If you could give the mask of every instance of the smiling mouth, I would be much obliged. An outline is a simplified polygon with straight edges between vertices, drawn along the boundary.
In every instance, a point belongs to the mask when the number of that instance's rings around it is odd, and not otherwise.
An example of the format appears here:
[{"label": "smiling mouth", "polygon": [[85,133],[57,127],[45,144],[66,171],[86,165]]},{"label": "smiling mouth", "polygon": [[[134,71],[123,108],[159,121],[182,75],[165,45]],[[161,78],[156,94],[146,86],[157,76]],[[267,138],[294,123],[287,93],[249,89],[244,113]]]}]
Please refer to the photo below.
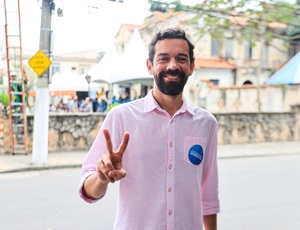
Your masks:
[{"label": "smiling mouth", "polygon": [[171,80],[175,80],[179,79],[179,76],[177,75],[165,75],[164,77]]}]

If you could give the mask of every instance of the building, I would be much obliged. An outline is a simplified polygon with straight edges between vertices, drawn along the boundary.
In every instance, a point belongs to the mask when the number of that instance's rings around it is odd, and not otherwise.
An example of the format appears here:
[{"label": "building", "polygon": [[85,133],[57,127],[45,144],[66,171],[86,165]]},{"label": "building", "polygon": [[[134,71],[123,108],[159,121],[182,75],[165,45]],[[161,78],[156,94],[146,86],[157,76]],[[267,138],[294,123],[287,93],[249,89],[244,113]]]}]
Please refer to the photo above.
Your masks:
[{"label": "building", "polygon": [[[212,39],[209,34],[199,37],[196,32],[198,26],[187,23],[194,17],[194,13],[182,12],[170,12],[164,13],[155,11],[145,19],[142,25],[121,24],[115,38],[115,45],[117,52],[121,55],[126,49],[135,29],[137,28],[145,45],[148,45],[152,36],[157,30],[170,26],[178,26],[186,30],[190,35],[195,44],[196,67],[193,75],[189,80],[186,95],[201,106],[206,107],[203,98],[206,98],[207,90],[213,86],[222,87],[228,87],[235,86],[248,89],[250,85],[262,85],[270,76],[290,59],[289,50],[294,50],[299,48],[299,46],[286,47],[282,41],[278,39],[273,40],[269,46],[263,47],[258,43],[253,47],[247,42],[243,42],[233,39],[232,33],[228,32],[224,37],[217,39]],[[52,57],[51,73],[70,71],[79,75],[90,69],[100,61],[104,53],[91,50],[78,53],[70,53]],[[272,23],[270,26],[276,30],[286,31],[286,25],[278,23]],[[23,52],[25,64],[34,54],[34,52]],[[238,24],[247,23],[247,19],[240,17]],[[293,30],[293,39],[298,40],[297,31]]]}]

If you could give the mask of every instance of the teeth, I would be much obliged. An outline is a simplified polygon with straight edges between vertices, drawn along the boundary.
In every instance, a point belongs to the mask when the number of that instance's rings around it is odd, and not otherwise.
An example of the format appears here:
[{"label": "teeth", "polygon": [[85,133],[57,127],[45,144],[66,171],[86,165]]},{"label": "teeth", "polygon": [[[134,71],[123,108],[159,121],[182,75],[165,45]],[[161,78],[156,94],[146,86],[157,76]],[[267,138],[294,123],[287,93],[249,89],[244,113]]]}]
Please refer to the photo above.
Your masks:
[{"label": "teeth", "polygon": [[179,77],[177,76],[168,76],[168,78],[173,79],[177,79]]}]

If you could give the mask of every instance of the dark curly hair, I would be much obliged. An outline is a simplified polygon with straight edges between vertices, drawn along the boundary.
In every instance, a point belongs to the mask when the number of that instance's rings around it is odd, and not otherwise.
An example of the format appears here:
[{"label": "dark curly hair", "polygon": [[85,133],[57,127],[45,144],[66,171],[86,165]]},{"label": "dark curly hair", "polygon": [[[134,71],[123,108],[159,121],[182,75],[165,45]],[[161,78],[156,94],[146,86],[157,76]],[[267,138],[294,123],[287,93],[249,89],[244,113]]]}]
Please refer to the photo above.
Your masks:
[{"label": "dark curly hair", "polygon": [[187,35],[185,31],[177,27],[170,27],[172,28],[167,28],[159,31],[153,38],[150,43],[148,49],[149,53],[148,54],[148,58],[151,63],[153,63],[154,56],[155,52],[155,47],[156,43],[160,40],[167,39],[183,39],[188,43],[189,49],[190,63],[194,62],[195,59],[194,54],[194,45],[191,41],[189,36]]}]

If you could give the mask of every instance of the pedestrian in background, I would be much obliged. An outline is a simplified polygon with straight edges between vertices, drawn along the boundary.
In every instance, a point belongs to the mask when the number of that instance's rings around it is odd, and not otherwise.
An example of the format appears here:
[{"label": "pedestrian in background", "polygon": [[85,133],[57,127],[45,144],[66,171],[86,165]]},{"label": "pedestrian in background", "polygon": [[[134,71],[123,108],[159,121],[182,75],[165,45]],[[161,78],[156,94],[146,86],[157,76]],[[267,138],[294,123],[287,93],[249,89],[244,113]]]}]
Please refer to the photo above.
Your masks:
[{"label": "pedestrian in background", "polygon": [[86,202],[94,202],[102,198],[106,194],[108,184],[119,181],[119,198],[114,226],[115,230],[126,229],[134,230],[149,229],[158,230],[162,229],[191,230],[217,230],[217,214],[220,210],[218,194],[217,144],[217,134],[218,126],[215,117],[206,110],[189,104],[183,96],[183,90],[188,78],[193,72],[195,66],[194,61],[194,46],[184,31],[178,28],[169,28],[160,31],[155,35],[149,46],[149,56],[147,62],[148,72],[154,76],[154,88],[143,98],[114,107],[107,115],[91,148],[82,165],[80,187],[80,195]]},{"label": "pedestrian in background", "polygon": [[97,112],[99,108],[99,106],[100,106],[98,101],[98,97],[95,97],[93,101],[92,99],[92,102],[93,112]]},{"label": "pedestrian in background", "polygon": [[67,111],[70,112],[78,112],[79,110],[78,102],[78,98],[75,94],[75,96],[71,96],[69,99],[68,103],[67,104]]},{"label": "pedestrian in background", "polygon": [[[22,103],[23,101],[22,90],[22,80],[18,79],[17,78],[17,74],[15,73],[11,73],[11,79],[12,83],[11,85],[12,91],[16,93],[16,94],[13,95],[13,101],[18,103]],[[26,86],[28,82],[28,78],[26,73],[27,72],[23,71],[24,78],[23,82],[24,86]],[[14,106],[14,108],[18,113],[22,113],[22,106],[20,105],[16,105],[18,106]],[[25,92],[25,103],[27,100],[27,96]]]},{"label": "pedestrian in background", "polygon": [[80,108],[80,111],[83,112],[93,112],[93,110],[92,99],[88,97],[85,98],[84,106]]}]

